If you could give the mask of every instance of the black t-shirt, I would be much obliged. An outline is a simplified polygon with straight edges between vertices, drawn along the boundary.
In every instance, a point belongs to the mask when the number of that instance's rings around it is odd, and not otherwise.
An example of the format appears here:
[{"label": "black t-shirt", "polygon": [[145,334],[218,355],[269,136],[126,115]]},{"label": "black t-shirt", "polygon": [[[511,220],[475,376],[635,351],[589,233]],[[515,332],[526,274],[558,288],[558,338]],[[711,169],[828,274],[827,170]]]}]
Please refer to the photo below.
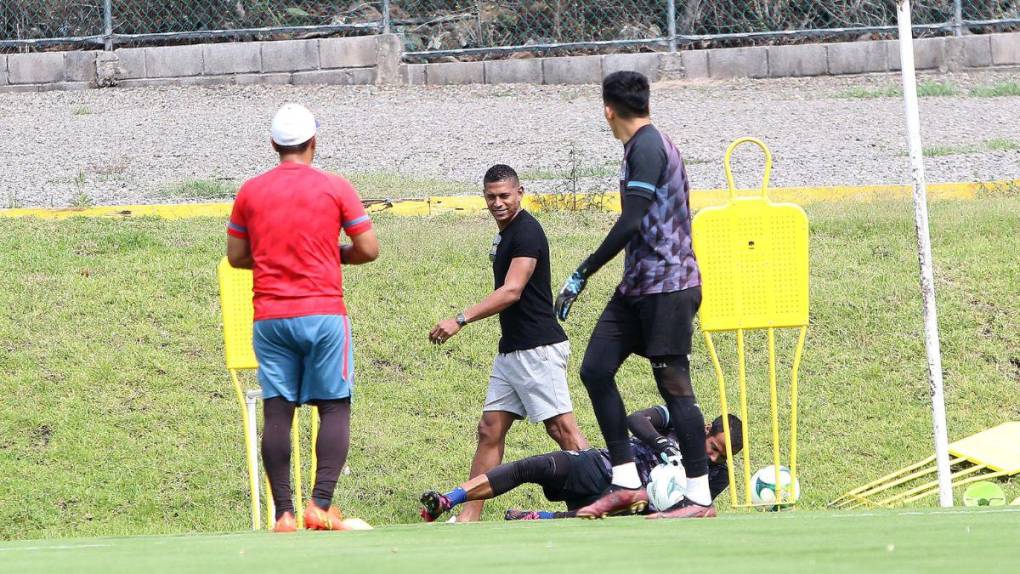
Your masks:
[{"label": "black t-shirt", "polygon": [[548,241],[540,224],[528,211],[521,210],[506,229],[501,231],[494,241],[493,272],[495,289],[500,288],[504,284],[512,259],[519,257],[533,258],[537,260],[535,269],[524,289],[518,302],[503,310],[499,315],[502,336],[499,343],[499,353],[508,353],[563,342],[568,338],[554,316]]}]

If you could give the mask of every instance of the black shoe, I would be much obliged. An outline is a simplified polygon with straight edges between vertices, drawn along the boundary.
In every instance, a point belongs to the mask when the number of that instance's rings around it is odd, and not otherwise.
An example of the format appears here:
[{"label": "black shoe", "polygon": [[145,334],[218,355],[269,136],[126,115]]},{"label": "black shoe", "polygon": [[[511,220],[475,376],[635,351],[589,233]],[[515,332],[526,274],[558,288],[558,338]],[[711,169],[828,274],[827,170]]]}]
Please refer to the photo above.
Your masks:
[{"label": "black shoe", "polygon": [[427,522],[433,522],[439,518],[442,514],[451,509],[453,505],[447,497],[435,491],[427,491],[420,496],[420,501],[423,506],[420,512],[420,516]]}]

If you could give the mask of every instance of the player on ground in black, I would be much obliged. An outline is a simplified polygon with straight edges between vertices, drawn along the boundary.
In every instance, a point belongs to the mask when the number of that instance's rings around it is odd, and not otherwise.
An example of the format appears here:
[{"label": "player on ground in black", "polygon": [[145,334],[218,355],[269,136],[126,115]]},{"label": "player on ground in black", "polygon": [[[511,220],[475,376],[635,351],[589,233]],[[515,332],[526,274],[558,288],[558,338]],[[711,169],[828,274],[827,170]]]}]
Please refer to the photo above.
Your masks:
[{"label": "player on ground in black", "polygon": [[692,248],[688,181],[681,155],[672,141],[650,123],[650,90],[647,78],[639,73],[623,71],[608,75],[603,82],[604,115],[616,138],[625,144],[620,176],[622,214],[598,249],[583,262],[564,284],[555,305],[559,318],[565,321],[571,306],[591,276],[626,248],[623,278],[598,321],[588,345],[580,373],[590,397],[613,464],[611,487],[603,498],[578,511],[578,516],[590,518],[642,510],[648,504],[628,438],[625,406],[615,382],[616,372],[629,355],[636,353],[649,359],[658,388],[667,406],[683,453],[682,463],[688,477],[685,500],[665,515],[672,518],[714,516],[704,441],[696,439],[703,433],[704,420],[691,383],[689,367],[693,321],[701,302],[700,273]]},{"label": "player on ground in black", "polygon": [[[598,499],[610,484],[611,466],[607,449],[589,449],[581,451],[556,451],[500,465],[444,494],[434,491],[422,494],[422,518],[430,522],[456,506],[455,501],[462,499],[475,500],[494,498],[526,483],[539,484],[548,500],[566,503],[567,511],[544,511],[508,510],[505,514],[506,520],[527,520],[575,517],[578,509]],[[669,411],[663,405],[634,413],[628,419],[628,424],[635,437],[630,440],[642,485],[647,485],[653,468],[667,460],[675,460],[678,450],[669,420]],[[713,499],[728,487],[728,480],[722,418],[718,417],[704,432],[704,443],[709,459],[709,484]],[[740,452],[742,425],[739,419],[731,413],[729,422],[736,453]],[[659,513],[652,513],[649,517],[660,517]]]}]

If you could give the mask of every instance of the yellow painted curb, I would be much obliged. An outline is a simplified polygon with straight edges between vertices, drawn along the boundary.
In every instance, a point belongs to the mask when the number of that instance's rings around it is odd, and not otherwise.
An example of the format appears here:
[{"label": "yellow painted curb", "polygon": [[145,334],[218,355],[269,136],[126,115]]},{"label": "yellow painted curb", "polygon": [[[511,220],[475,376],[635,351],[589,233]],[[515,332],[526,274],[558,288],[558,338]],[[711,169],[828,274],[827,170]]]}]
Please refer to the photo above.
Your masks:
[{"label": "yellow painted curb", "polygon": [[[207,217],[227,218],[233,203],[184,204],[102,206],[84,209],[53,209],[37,208],[0,210],[0,217],[36,217],[50,219],[62,219],[72,217],[156,217],[168,219]],[[770,200],[805,205],[822,202],[855,201],[865,202],[910,197],[913,188],[907,185],[874,185],[868,186],[792,187],[769,189]],[[365,200],[366,208],[370,213],[385,212],[400,216],[420,216],[454,212],[476,213],[486,210],[484,201],[480,194],[471,196],[432,197],[420,199],[386,200]],[[979,183],[945,183],[928,185],[928,195],[933,199],[968,200],[980,195],[1020,190],[1020,179]],[[526,195],[525,206],[535,211],[556,207],[567,209],[582,207],[596,203],[608,211],[620,211],[619,192],[610,192],[603,195],[580,195],[576,197],[557,195]],[[694,190],[691,195],[691,210],[724,204],[729,194],[725,189]],[[756,194],[759,190],[739,190],[738,194]]]}]

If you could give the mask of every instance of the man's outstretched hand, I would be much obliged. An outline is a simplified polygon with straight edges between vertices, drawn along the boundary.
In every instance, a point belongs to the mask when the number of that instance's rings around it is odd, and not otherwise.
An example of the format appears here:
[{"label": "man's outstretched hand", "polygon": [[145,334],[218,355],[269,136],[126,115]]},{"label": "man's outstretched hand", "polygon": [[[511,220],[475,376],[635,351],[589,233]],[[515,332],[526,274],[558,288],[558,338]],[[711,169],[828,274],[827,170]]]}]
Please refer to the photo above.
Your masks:
[{"label": "man's outstretched hand", "polygon": [[461,330],[461,326],[457,323],[456,319],[446,319],[436,324],[429,334],[429,340],[434,344],[442,344],[455,335]]},{"label": "man's outstretched hand", "polygon": [[587,276],[579,269],[572,273],[563,286],[555,301],[554,308],[556,316],[562,321],[566,320],[573,303],[586,286]]}]

